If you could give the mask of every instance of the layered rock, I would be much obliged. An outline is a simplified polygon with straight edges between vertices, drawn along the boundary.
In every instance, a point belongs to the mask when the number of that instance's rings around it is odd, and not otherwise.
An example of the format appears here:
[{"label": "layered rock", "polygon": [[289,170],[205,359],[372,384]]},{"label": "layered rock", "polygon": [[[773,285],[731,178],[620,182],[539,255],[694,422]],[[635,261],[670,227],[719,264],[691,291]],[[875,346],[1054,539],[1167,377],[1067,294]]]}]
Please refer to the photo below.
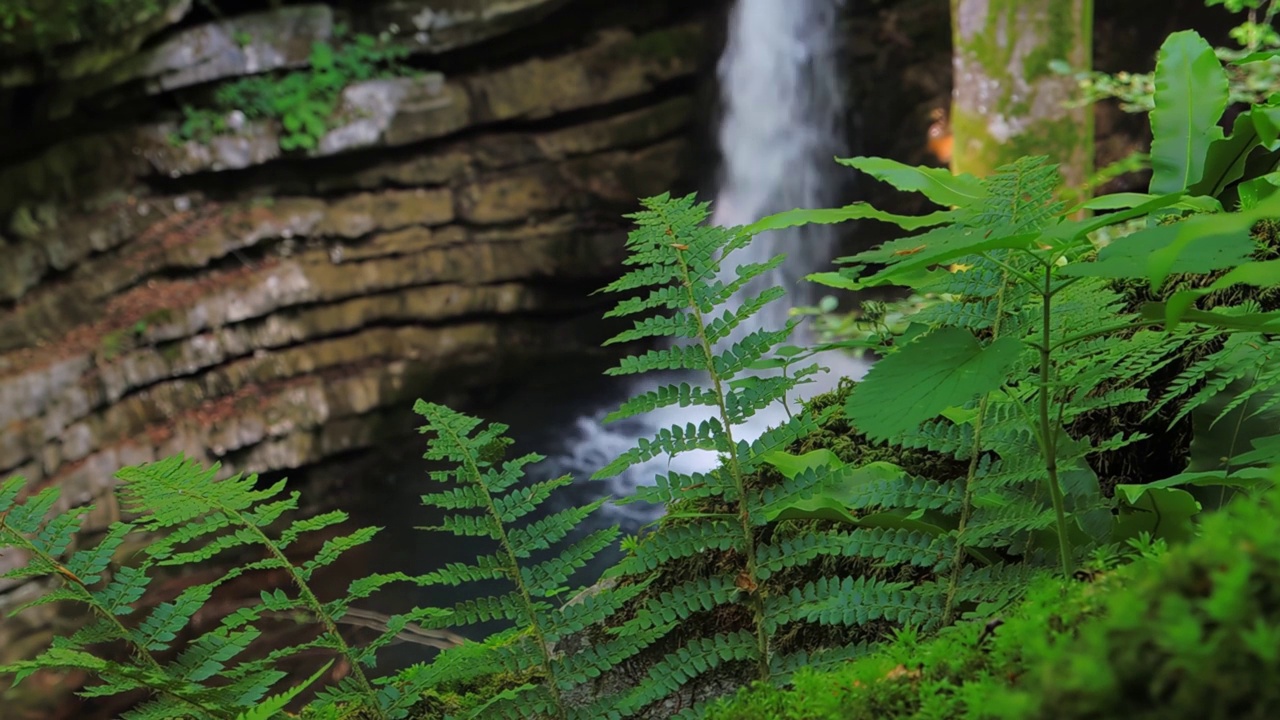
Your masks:
[{"label": "layered rock", "polygon": [[[701,23],[681,2],[657,2],[629,14],[569,0],[395,0],[349,18],[323,5],[293,6],[205,23],[180,22],[190,3],[169,4],[168,31],[151,16],[127,30],[129,52],[77,46],[82,63],[56,71],[33,56],[13,62],[0,87],[53,79],[35,122],[69,130],[0,167],[0,472],[62,487],[66,504],[101,500],[120,466],[180,452],[236,471],[296,473],[367,453],[394,434],[413,431],[400,418],[418,395],[458,401],[528,364],[580,352],[596,341],[578,320],[600,312],[584,295],[618,272],[628,212],[638,197],[668,190],[683,176],[693,104],[690,81],[700,62]],[[313,41],[330,38],[336,23],[399,25],[414,42],[416,74],[347,86],[334,124],[310,153],[284,153],[274,123],[248,123],[208,142],[175,143],[168,92],[251,73],[299,66]],[[0,647],[26,647],[50,626],[30,617],[24,625],[0,625]],[[95,107],[111,122],[57,124]],[[0,583],[0,607],[29,593]],[[505,42],[501,64],[476,60]],[[452,69],[445,75],[430,69],[436,58]],[[1,573],[21,558],[4,556]]]}]

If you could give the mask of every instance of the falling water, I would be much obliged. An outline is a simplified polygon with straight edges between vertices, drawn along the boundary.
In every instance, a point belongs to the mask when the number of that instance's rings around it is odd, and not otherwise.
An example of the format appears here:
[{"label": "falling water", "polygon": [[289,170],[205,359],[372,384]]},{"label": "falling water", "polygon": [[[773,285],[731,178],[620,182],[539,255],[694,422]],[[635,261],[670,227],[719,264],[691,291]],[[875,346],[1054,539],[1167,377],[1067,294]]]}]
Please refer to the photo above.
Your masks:
[{"label": "falling water", "polygon": [[[727,46],[717,68],[723,106],[718,137],[723,165],[712,222],[723,226],[747,225],[769,214],[794,208],[829,207],[838,202],[840,169],[832,159],[844,150],[842,87],[838,48],[838,10],[843,0],[738,0],[730,16]],[[745,299],[772,285],[786,288],[789,298],[773,304],[738,331],[745,333],[761,327],[780,327],[787,319],[788,307],[812,300],[802,276],[826,266],[834,252],[835,239],[831,226],[815,226],[764,233],[730,259],[729,267],[760,261],[785,252],[788,261],[742,290]],[[589,474],[661,427],[701,419],[689,408],[666,408],[621,425],[602,425],[603,411],[576,421],[576,439],[553,463],[562,472]],[[615,495],[627,495],[638,483],[649,483],[657,473],[708,471],[718,462],[712,453],[688,453],[672,459],[660,458],[632,469],[615,481]],[[807,386],[808,394],[826,389],[841,375],[857,375],[864,369],[840,357],[823,359],[827,365],[839,364],[825,381]],[[784,419],[781,410],[756,416],[745,430],[752,437]],[[636,394],[652,389],[659,381],[648,379],[630,389]]]},{"label": "falling water", "polygon": [[[738,0],[730,15],[728,41],[717,68],[724,112],[718,135],[723,167],[720,186],[715,200],[713,222],[723,226],[746,225],[772,213],[797,208],[830,207],[839,201],[840,168],[832,160],[844,150],[844,103],[837,31],[841,0]],[[779,302],[757,322],[775,328],[786,320],[787,304],[804,304],[811,300],[810,286],[801,279],[829,262],[834,252],[834,229],[826,224],[764,233],[734,257],[733,265],[762,261],[784,252],[788,261],[744,291],[753,295],[768,286],[782,286],[788,291],[790,303]]]},{"label": "falling water", "polygon": [[[841,170],[831,159],[843,151],[840,67],[837,58],[837,19],[840,0],[738,0],[731,14],[727,46],[718,68],[723,107],[718,137],[723,163],[713,222],[725,225],[748,224],[768,214],[793,208],[829,206],[838,201]],[[621,396],[638,394],[654,388],[661,380],[646,376],[630,387],[617,388],[615,397],[585,399],[592,392],[541,389],[552,395],[511,398],[525,424],[514,436],[549,455],[546,461],[527,468],[533,480],[569,474],[584,479],[662,427],[701,420],[698,408],[669,408],[606,426],[601,420]],[[802,276],[825,267],[834,252],[834,239],[828,227],[776,231],[760,236],[729,260],[732,267],[786,253],[789,261],[747,293],[776,285],[788,290],[788,299],[774,303],[775,312],[752,318],[750,328],[782,326],[789,305],[811,302]],[[656,475],[672,471],[685,473],[711,470],[718,459],[710,453],[685,453],[673,458],[657,458],[613,480],[612,495],[629,496],[637,485],[652,483]],[[834,370],[821,382],[806,386],[807,395],[828,388],[837,377],[860,375],[864,368],[839,355],[820,359]],[[431,563],[470,562],[475,549],[463,543],[432,547]],[[786,418],[780,407],[758,415],[737,433],[750,439]],[[608,506],[622,523],[633,530],[659,510]],[[423,561],[417,541],[405,541],[403,563],[387,565],[398,569]],[[380,496],[373,511],[381,524],[395,525],[386,517],[388,502]],[[585,482],[570,489],[586,497],[596,498],[600,491]],[[565,396],[584,398],[586,404],[575,409],[562,406]],[[431,603],[451,600],[434,587]],[[421,490],[420,483],[405,483],[406,492]],[[390,505],[416,508],[416,499]],[[562,421],[556,413],[562,409],[569,415]],[[661,383],[686,378],[666,376]]]}]

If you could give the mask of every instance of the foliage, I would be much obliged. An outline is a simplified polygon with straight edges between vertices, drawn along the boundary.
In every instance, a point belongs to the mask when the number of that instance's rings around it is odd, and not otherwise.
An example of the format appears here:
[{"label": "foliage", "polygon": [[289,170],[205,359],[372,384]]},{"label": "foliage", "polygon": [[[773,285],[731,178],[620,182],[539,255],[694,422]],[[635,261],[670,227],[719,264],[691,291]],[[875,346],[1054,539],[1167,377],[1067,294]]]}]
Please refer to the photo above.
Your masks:
[{"label": "foliage", "polygon": [[[1262,370],[1275,348],[1262,333],[1274,327],[1275,316],[1224,292],[1242,283],[1269,289],[1280,285],[1273,247],[1251,235],[1258,223],[1280,214],[1280,197],[1272,192],[1278,149],[1274,104],[1256,105],[1242,113],[1232,137],[1214,130],[1225,105],[1223,70],[1198,35],[1178,32],[1166,42],[1157,79],[1162,101],[1153,113],[1153,195],[1112,196],[1071,208],[1055,199],[1058,183],[1052,166],[1028,157],[983,180],[860,157],[845,162],[901,189],[917,191],[949,209],[917,217],[894,216],[857,204],[839,210],[801,211],[760,221],[762,226],[866,217],[926,231],[841,260],[844,270],[810,276],[820,284],[854,290],[885,285],[905,286],[930,302],[903,321],[906,329],[875,334],[884,357],[854,391],[847,408],[852,422],[869,440],[949,454],[970,464],[958,521],[951,530],[958,558],[962,548],[995,547],[1033,563],[1039,552],[1056,554],[1065,576],[1088,548],[1154,528],[1151,517],[1164,517],[1169,536],[1183,535],[1200,505],[1180,484],[1217,482],[1224,488],[1257,485],[1256,478],[1237,474],[1243,463],[1226,460],[1219,476],[1150,477],[1156,486],[1118,487],[1118,521],[1110,523],[1092,458],[1144,441],[1156,428],[1139,423],[1100,435],[1090,421],[1129,406],[1146,407],[1148,419],[1176,400],[1169,423],[1196,416],[1197,428],[1210,427],[1233,411],[1261,413],[1274,409],[1275,374]],[[1226,347],[1191,365],[1163,397],[1149,397],[1147,376],[1221,342],[1223,330],[1243,333]],[[1275,431],[1238,425],[1225,442],[1228,459]],[[1098,230],[1142,220],[1102,248],[1092,240]],[[1198,298],[1215,298],[1221,307],[1208,312],[1191,307]],[[1113,211],[1095,219],[1074,219],[1081,208]],[[1224,202],[1234,196],[1242,200],[1239,212],[1223,213]],[[1221,394],[1235,381],[1251,383],[1226,400]],[[1269,461],[1256,447],[1246,465]],[[1212,417],[1199,418],[1211,402],[1222,402]],[[1150,283],[1141,299],[1133,281]],[[1256,349],[1247,359],[1240,357],[1242,346]]]},{"label": "foliage", "polygon": [[0,52],[11,49],[23,52],[35,51],[47,53],[60,45],[122,32],[134,25],[157,15],[168,7],[169,3],[158,0],[0,0]]},{"label": "foliage", "polygon": [[1238,502],[1206,520],[1203,534],[1190,544],[1165,551],[1159,543],[1133,542],[1139,556],[1134,563],[1112,569],[1119,556],[1097,557],[1077,581],[1043,577],[1032,584],[1025,601],[1003,613],[945,629],[933,640],[908,629],[874,654],[832,671],[796,673],[791,691],[758,685],[711,709],[707,720],[860,720],[904,718],[990,719],[1267,718],[1280,712],[1280,693],[1270,679],[1280,667],[1280,606],[1275,593],[1280,584],[1280,493],[1272,491],[1263,499]]},{"label": "foliage", "polygon": [[[571,575],[617,539],[617,526],[590,532],[547,559],[533,559],[560,544],[605,501],[563,510],[517,526],[516,522],[534,513],[555,490],[573,481],[570,475],[529,485],[518,485],[525,466],[544,458],[533,453],[504,462],[504,450],[510,443],[503,425],[492,424],[480,429],[481,420],[420,400],[414,409],[428,420],[422,431],[433,433],[426,458],[447,461],[453,468],[430,473],[432,479],[449,487],[422,497],[426,505],[450,511],[438,528],[461,538],[487,538],[498,545],[495,553],[479,556],[473,565],[453,564],[417,580],[424,586],[467,585],[490,580],[504,580],[513,588],[504,594],[463,601],[450,608],[413,611],[425,627],[454,628],[497,620],[510,621],[515,627],[487,638],[483,643],[446,650],[431,665],[406,673],[402,680],[409,689],[473,683],[486,677],[503,674],[513,679],[509,685],[469,706],[452,709],[453,718],[524,718],[530,716],[595,720],[607,709],[603,704],[584,709],[569,707],[564,693],[608,671],[646,646],[643,636],[597,643],[590,650],[567,655],[553,648],[569,636],[606,619],[645,587],[641,584],[621,592],[581,595],[564,587]],[[579,596],[575,601],[558,605],[553,600],[566,594]]]},{"label": "foliage", "polygon": [[250,76],[218,87],[214,93],[212,107],[206,108],[183,107],[184,117],[174,138],[175,142],[189,141],[207,142],[215,136],[234,131],[239,122],[267,120],[278,122],[281,128],[280,143],[282,151],[313,150],[333,125],[342,90],[351,83],[378,78],[402,76],[411,71],[402,64],[408,53],[408,47],[392,41],[389,36],[376,37],[366,34],[358,34],[348,39],[344,28],[336,28],[334,34],[339,44],[318,41],[313,44],[306,69],[289,72],[281,76]]},{"label": "foliage", "polygon": [[[1246,13],[1245,19],[1228,33],[1239,46],[1232,48],[1214,48],[1212,53],[1229,67],[1228,89],[1230,103],[1263,104],[1280,89],[1280,66],[1274,61],[1280,48],[1280,35],[1275,26],[1275,19],[1280,10],[1280,4],[1272,0],[1205,0],[1205,6],[1221,6],[1233,13]],[[1131,112],[1149,112],[1157,105],[1155,79],[1152,73],[1119,72],[1114,74],[1098,72],[1081,72],[1057,61],[1053,66],[1057,72],[1074,75],[1079,81],[1085,103],[1090,103],[1109,98],[1119,99],[1121,109]]]},{"label": "foliage", "polygon": [[[121,506],[137,518],[114,523],[92,548],[72,547],[89,507],[58,511],[59,491],[50,487],[19,501],[26,484],[19,476],[0,485],[0,547],[25,553],[28,563],[5,574],[6,579],[52,581],[52,590],[12,612],[59,601],[80,604],[93,620],[68,637],[58,637],[39,657],[0,668],[20,681],[39,669],[84,670],[100,680],[80,693],[95,698],[145,689],[150,699],[124,714],[129,719],[234,718],[257,707],[285,676],[276,666],[289,657],[317,649],[335,653],[351,666],[351,674],[338,686],[326,689],[312,704],[317,714],[341,706],[358,706],[375,718],[400,717],[417,698],[376,686],[366,675],[377,650],[394,638],[394,631],[361,648],[351,647],[336,628],[351,604],[406,576],[398,573],[365,576],[352,582],[345,596],[322,602],[309,585],[314,573],[375,536],[376,527],[328,537],[314,558],[296,563],[285,553],[302,538],[346,522],[346,513],[334,511],[278,526],[285,513],[297,509],[298,493],[283,494],[283,481],[259,490],[256,476],[236,476],[216,483],[216,467],[206,470],[179,456],[154,463],[122,469],[118,474]],[[215,628],[181,642],[178,638],[222,584],[246,574],[264,571],[283,572],[290,586],[263,593],[261,602],[225,616]],[[193,585],[135,618],[135,608],[160,571],[217,560],[225,569],[218,579]],[[300,616],[319,629],[315,638],[252,657],[246,651],[262,632],[260,625],[267,617]],[[91,650],[107,642],[127,648],[127,658],[109,660]],[[134,545],[143,537],[152,537],[128,558],[117,557],[128,541]],[[403,627],[404,617],[390,622]]]},{"label": "foliage", "polygon": [[[989,600],[1007,578],[1002,567],[962,567],[954,580],[947,574],[960,560],[951,537],[912,517],[918,513],[955,510],[959,494],[935,480],[912,476],[900,469],[883,476],[856,473],[825,451],[798,457],[787,451],[840,408],[817,411],[809,404],[752,443],[738,437],[740,425],[764,407],[785,401],[785,394],[819,369],[781,345],[790,337],[795,325],[735,333],[749,318],[784,293],[775,287],[739,301],[738,309],[722,310],[747,283],[781,261],[780,257],[723,271],[757,228],[727,230],[703,225],[708,211],[691,197],[674,200],[664,196],[647,200],[628,244],[632,269],[607,290],[630,293],[610,315],[646,315],[613,341],[671,337],[674,344],[623,359],[613,375],[679,369],[706,372],[707,387],[668,383],[628,401],[607,419],[620,420],[661,407],[707,408],[707,419],[662,429],[598,473],[603,478],[655,456],[710,449],[721,457],[721,465],[710,473],[661,473],[652,487],[639,487],[634,500],[666,503],[672,512],[653,532],[630,544],[631,553],[618,568],[619,575],[660,586],[639,606],[624,632],[676,624],[686,627],[713,612],[742,618],[742,622],[720,623],[712,635],[689,635],[655,665],[621,707],[629,711],[659,700],[700,675],[719,672],[735,661],[750,661],[755,678],[781,683],[798,667],[836,661],[858,652],[888,624],[933,627],[942,622],[948,591],[965,601]],[[818,528],[790,523],[826,517],[823,513],[860,517],[853,527]],[[897,564],[913,568],[918,583],[888,577],[874,569]],[[805,506],[808,499],[839,488],[840,501],[819,509]],[[782,367],[791,371],[773,376],[753,369]],[[784,642],[783,638],[810,637],[807,645]],[[716,551],[717,561],[700,562],[710,548]],[[701,571],[679,571],[693,562]]]},{"label": "foliage", "polygon": [[[1208,693],[1246,661],[1274,665],[1274,521],[1247,498],[1276,479],[1264,468],[1280,462],[1280,381],[1275,334],[1280,325],[1280,178],[1277,103],[1253,104],[1224,133],[1224,70],[1198,36],[1179,33],[1166,42],[1156,76],[1152,190],[1069,204],[1054,165],[1026,157],[983,179],[873,157],[841,162],[941,207],[923,216],[898,216],[865,205],[781,213],[744,228],[707,227],[707,204],[665,195],[645,200],[627,242],[627,272],[604,290],[623,295],[609,316],[638,318],[610,343],[657,340],[662,345],[622,359],[610,375],[683,372],[625,401],[608,419],[619,422],[659,408],[682,408],[682,423],[659,429],[597,473],[604,478],[654,458],[711,451],[721,462],[707,473],[664,472],[629,499],[663,504],[669,512],[650,533],[623,541],[627,556],[588,592],[571,591],[578,570],[616,539],[616,528],[573,535],[601,502],[530,519],[569,477],[521,485],[523,471],[538,455],[506,460],[506,428],[420,401],[439,489],[422,500],[447,515],[435,529],[493,543],[488,553],[417,578],[395,573],[358,578],[339,599],[321,601],[308,586],[313,572],[375,535],[372,528],[329,539],[313,559],[297,563],[285,555],[303,537],[345,521],[340,511],[285,523],[298,498],[248,476],[222,481],[181,458],[121,471],[119,492],[134,519],[115,524],[94,547],[72,548],[86,509],[55,511],[55,489],[26,498],[20,478],[0,485],[0,541],[31,558],[8,576],[54,585],[32,604],[78,602],[95,620],[34,659],[0,669],[24,678],[39,669],[81,669],[100,679],[86,694],[148,693],[128,717],[272,717],[306,685],[285,687],[277,662],[312,648],[335,654],[351,672],[308,704],[305,717],[404,717],[412,708],[431,717],[619,718],[657,712],[669,698],[698,686],[701,700],[679,714],[690,718],[705,710],[706,688],[746,679],[826,693],[821,698],[757,688],[742,702],[783,717],[832,717],[831,684],[814,669],[867,654],[871,645],[897,632],[890,650],[839,672],[835,698],[885,717],[1042,717],[1048,708],[1086,715],[1175,695],[1211,715],[1233,690]],[[809,362],[817,348],[788,347],[795,325],[753,329],[753,322],[784,290],[747,291],[782,258],[730,268],[736,253],[769,228],[853,219],[894,223],[909,234],[840,261],[841,269],[811,278],[834,289],[907,288],[917,304],[910,314],[868,305],[875,328],[848,346],[882,355],[863,381],[794,409],[786,397],[822,369]],[[416,608],[394,618],[368,647],[352,647],[336,629],[353,604],[391,582],[504,589],[443,608]],[[370,678],[377,650],[412,622],[437,629],[498,622],[507,627],[388,678]],[[178,632],[227,580],[264,569],[285,574],[290,584],[189,640]],[[133,609],[160,569],[228,561],[229,571],[143,613]],[[260,656],[249,652],[265,617],[300,616],[314,625],[316,638]],[[1190,459],[1171,473],[1106,468],[1108,456],[1152,446]],[[1111,572],[1119,548],[1192,539],[1197,545]],[[789,420],[749,441],[744,423],[773,404],[786,408]],[[619,693],[582,700],[604,676],[633,681]],[[957,620],[1005,618],[1000,628],[962,622],[929,646],[921,638]],[[1227,505],[1227,519],[1198,526],[1202,506]],[[127,558],[119,550],[142,533],[151,541]],[[99,652],[102,642],[125,648],[123,662]],[[1188,684],[1189,658],[1211,670]],[[1094,584],[1069,585],[1082,563]],[[1004,613],[1031,586],[1027,605]],[[1075,631],[1055,639],[1045,624]]]}]

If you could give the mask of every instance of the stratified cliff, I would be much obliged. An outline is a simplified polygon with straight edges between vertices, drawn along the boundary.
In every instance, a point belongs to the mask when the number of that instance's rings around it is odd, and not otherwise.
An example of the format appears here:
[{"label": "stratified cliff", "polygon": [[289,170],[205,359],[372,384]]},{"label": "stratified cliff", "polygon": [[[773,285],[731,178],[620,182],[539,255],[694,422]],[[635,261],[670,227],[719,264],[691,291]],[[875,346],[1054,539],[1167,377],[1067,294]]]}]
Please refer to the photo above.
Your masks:
[{"label": "stratified cliff", "polygon": [[[91,14],[68,23],[67,30],[0,44],[0,478],[14,474],[61,485],[68,503],[101,499],[118,467],[180,452],[237,471],[334,476],[414,429],[406,416],[415,396],[464,403],[470,394],[543,363],[585,352],[602,338],[582,319],[600,316],[586,294],[618,274],[628,213],[638,197],[673,189],[689,169],[695,72],[707,61],[705,3],[663,0],[627,4],[586,0],[382,0],[359,5],[216,2],[219,12],[187,0],[124,0],[109,21]],[[252,75],[308,71],[317,41],[331,47],[380,34],[410,51],[397,72],[347,83],[314,148],[283,150],[287,124],[225,109],[221,131],[192,138],[183,130],[184,106],[211,108],[218,89]],[[32,611],[0,626],[0,662],[46,640],[57,622],[51,611]],[[27,599],[31,591],[0,580],[0,610]],[[4,557],[0,573],[19,559]]]},{"label": "stratified cliff", "polygon": [[[582,348],[567,319],[595,313],[583,293],[616,272],[627,212],[639,197],[675,186],[688,148],[692,77],[703,55],[702,26],[690,3],[654,1],[629,6],[560,0],[396,0],[347,11],[318,3],[202,20],[184,1],[115,35],[61,50],[63,60],[13,59],[3,76],[15,129],[0,144],[0,209],[5,219],[0,255],[0,471],[60,482],[77,501],[98,495],[119,465],[180,452],[249,472],[299,468],[376,444],[377,415],[424,394],[458,397],[493,380],[492,371]],[[305,65],[315,41],[331,41],[339,25],[372,33],[391,28],[412,50],[404,76],[354,82],[343,90],[337,116],[313,150],[285,152],[275,120],[231,122],[232,129],[208,138],[180,140],[177,108],[240,76]]]}]

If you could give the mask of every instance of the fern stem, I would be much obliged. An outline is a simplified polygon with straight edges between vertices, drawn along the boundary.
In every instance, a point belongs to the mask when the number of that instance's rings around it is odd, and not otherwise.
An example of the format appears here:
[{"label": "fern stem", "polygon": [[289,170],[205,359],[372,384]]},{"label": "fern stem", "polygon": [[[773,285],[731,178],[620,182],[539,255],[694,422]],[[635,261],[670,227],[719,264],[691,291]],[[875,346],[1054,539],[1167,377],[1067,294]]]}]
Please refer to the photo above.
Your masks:
[{"label": "fern stem", "polygon": [[1050,416],[1051,353],[1052,343],[1051,333],[1053,282],[1052,265],[1045,265],[1042,307],[1042,339],[1039,350],[1040,355],[1038,408],[1039,412],[1039,438],[1045,464],[1046,476],[1055,514],[1061,564],[1064,578],[1069,578],[1072,571],[1071,548],[1065,513],[1065,503],[1057,469],[1057,428],[1051,425]]},{"label": "fern stem", "polygon": [[206,498],[207,502],[221,511],[229,514],[258,537],[261,543],[280,564],[298,590],[301,597],[337,644],[339,651],[347,660],[351,667],[351,672],[356,679],[361,691],[367,695],[368,710],[379,718],[387,717],[381,710],[377,701],[377,694],[361,666],[354,651],[340,633],[336,623],[324,609],[323,605],[312,591],[306,581],[271,538],[239,511]]},{"label": "fern stem", "polygon": [[955,599],[958,590],[962,556],[965,552],[964,535],[972,509],[973,488],[980,456],[980,443],[984,417],[988,404],[988,396],[983,396],[979,403],[978,412],[973,425],[973,445],[965,480],[965,488],[962,501],[961,513],[957,525],[955,550],[953,556],[943,615],[943,625],[950,625],[954,619]]},{"label": "fern stem", "polygon": [[[0,513],[0,529],[16,540],[15,545],[33,554],[57,570],[57,574],[63,581],[78,586],[85,594],[85,602],[97,616],[114,626],[121,638],[131,649],[134,656],[150,670],[163,677],[168,676],[162,665],[146,647],[134,639],[131,632],[114,613],[98,603],[93,597],[86,582],[72,572],[54,557],[26,539],[26,537],[6,524],[6,513]],[[234,716],[228,712],[222,712],[166,689],[151,687],[152,692],[169,697],[213,717],[230,719]]]},{"label": "fern stem", "polygon": [[734,439],[721,377],[715,369],[714,352],[706,332],[706,324],[696,297],[686,258],[681,248],[673,244],[681,270],[681,280],[689,301],[689,306],[695,317],[699,342],[706,360],[707,369],[713,383],[717,406],[728,447],[728,460],[738,495],[739,518],[743,535],[748,592],[750,597],[757,643],[757,669],[760,681],[768,681],[770,677],[769,639],[765,623],[763,598],[760,592],[754,533],[751,524],[745,477],[737,453],[737,445]]},{"label": "fern stem", "polygon": [[[551,659],[549,644],[544,631],[538,619],[535,605],[519,569],[519,561],[509,541],[505,526],[474,455],[465,451],[462,456],[467,473],[484,495],[486,510],[494,522],[500,545],[508,560],[511,580],[516,585],[528,615],[529,625],[539,646],[543,669],[546,674],[546,686],[551,693],[558,717],[562,720],[567,720],[568,714]],[[438,433],[447,434],[458,448],[467,448],[465,438],[461,437],[446,423],[440,423],[435,429]]]},{"label": "fern stem", "polygon": [[[954,620],[955,598],[958,590],[962,556],[965,552],[964,535],[967,524],[972,512],[972,499],[978,464],[981,454],[981,441],[985,415],[989,402],[989,395],[983,395],[979,402],[978,413],[974,421],[972,447],[965,479],[965,486],[961,510],[956,533],[956,544],[948,586],[943,615],[943,624],[948,625]],[[996,262],[1005,269],[1006,273],[996,293],[996,308],[992,325],[992,341],[999,339],[1006,290],[1008,282],[1008,274],[1013,272],[1013,268],[984,254],[987,259]]]}]

